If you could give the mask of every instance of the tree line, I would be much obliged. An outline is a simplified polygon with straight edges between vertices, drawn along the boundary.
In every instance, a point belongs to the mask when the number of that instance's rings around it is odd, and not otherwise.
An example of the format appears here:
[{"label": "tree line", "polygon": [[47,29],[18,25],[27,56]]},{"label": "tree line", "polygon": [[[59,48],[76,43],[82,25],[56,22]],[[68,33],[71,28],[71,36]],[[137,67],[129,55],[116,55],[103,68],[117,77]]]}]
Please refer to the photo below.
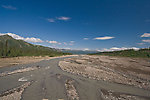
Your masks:
[{"label": "tree line", "polygon": [[106,52],[102,52],[91,54],[92,55],[104,55],[113,56],[117,56],[130,57],[139,57],[146,58],[150,58],[150,47],[148,48],[146,48],[137,50],[131,49],[127,50],[115,51]]}]

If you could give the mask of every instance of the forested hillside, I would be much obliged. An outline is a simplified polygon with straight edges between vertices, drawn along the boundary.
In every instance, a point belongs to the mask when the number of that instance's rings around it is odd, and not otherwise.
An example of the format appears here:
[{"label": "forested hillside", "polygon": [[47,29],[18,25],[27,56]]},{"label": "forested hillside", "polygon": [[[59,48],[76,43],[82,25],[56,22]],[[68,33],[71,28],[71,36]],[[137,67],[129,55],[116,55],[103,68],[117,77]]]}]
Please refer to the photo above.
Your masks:
[{"label": "forested hillside", "polygon": [[114,51],[106,52],[102,52],[91,54],[92,55],[104,55],[113,56],[117,56],[130,57],[139,57],[146,58],[150,58],[150,48],[144,48],[146,49],[142,49],[136,50],[136,51],[132,49],[128,50]]},{"label": "forested hillside", "polygon": [[9,57],[24,56],[47,56],[45,55],[50,56],[57,56],[69,54],[70,53],[64,53],[57,50],[56,49],[42,46],[36,45],[31,44],[26,42],[22,40],[17,40],[8,35],[2,35],[4,36],[0,36],[0,57]]}]

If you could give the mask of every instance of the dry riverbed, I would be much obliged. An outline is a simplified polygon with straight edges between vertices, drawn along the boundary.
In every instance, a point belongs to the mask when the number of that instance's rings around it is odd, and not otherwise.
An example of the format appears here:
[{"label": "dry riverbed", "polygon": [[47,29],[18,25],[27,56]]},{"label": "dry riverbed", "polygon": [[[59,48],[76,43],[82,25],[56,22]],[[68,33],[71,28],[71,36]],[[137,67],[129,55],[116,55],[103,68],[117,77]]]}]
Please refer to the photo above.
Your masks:
[{"label": "dry riverbed", "polygon": [[38,62],[42,60],[47,60],[57,58],[63,57],[76,56],[74,55],[68,55],[64,56],[52,57],[44,56],[46,57],[38,56],[27,57],[29,56],[22,57],[18,57],[6,58],[0,58],[0,69],[2,67],[6,67],[15,65],[24,64]]},{"label": "dry riverbed", "polygon": [[[145,90],[150,86],[144,84],[147,82],[148,83],[149,77],[142,74],[136,74],[137,70],[136,68],[142,68],[138,69],[138,73],[144,70],[144,72],[149,70],[149,65],[148,60],[143,59],[119,58],[103,56],[89,56],[83,55],[85,56],[81,56],[71,57],[60,59],[44,60],[39,62],[21,65],[17,65],[13,67],[7,67],[1,68],[0,79],[0,100],[150,100],[149,90]],[[120,62],[122,66],[117,65]],[[141,82],[137,84],[137,80]],[[142,65],[144,67],[138,67]],[[97,81],[99,80],[105,80],[103,81]],[[141,88],[135,88],[139,86]],[[128,82],[131,83],[133,84],[128,84]],[[126,65],[125,63],[130,63]],[[132,70],[127,69],[132,68]],[[129,73],[131,71],[134,73]],[[127,81],[130,79],[132,81]],[[135,72],[133,69],[136,69]],[[121,69],[127,70],[125,71]],[[137,64],[136,66],[135,61]],[[59,68],[58,63],[60,66]],[[54,57],[57,58],[59,57]],[[140,85],[143,84],[145,85]]]},{"label": "dry riverbed", "polygon": [[20,100],[21,98],[21,96],[23,92],[25,89],[26,88],[31,84],[31,82],[27,82],[22,85],[13,89],[7,91],[1,94],[0,95],[0,100]]},{"label": "dry riverbed", "polygon": [[74,86],[73,83],[75,81],[71,80],[66,80],[65,86],[66,88],[68,99],[69,100],[79,100],[79,97],[77,91]]},{"label": "dry riverbed", "polygon": [[60,61],[59,64],[62,70],[67,71],[67,72],[83,76],[91,79],[100,80],[117,83],[122,84],[129,85],[145,89],[150,90],[150,59],[134,58],[117,57],[101,56],[94,56],[84,55],[82,56],[81,56],[73,58],[68,58],[63,61]]},{"label": "dry riverbed", "polygon": [[8,72],[8,71],[1,73],[0,72],[0,77],[1,77],[14,74],[19,73],[28,72],[26,71],[31,71],[41,68],[39,66],[35,66],[33,67],[25,68],[19,69],[12,71]]},{"label": "dry riverbed", "polygon": [[121,93],[115,92],[111,90],[109,90],[101,89],[101,95],[102,99],[107,100],[149,100],[149,98],[137,96],[128,94]]}]

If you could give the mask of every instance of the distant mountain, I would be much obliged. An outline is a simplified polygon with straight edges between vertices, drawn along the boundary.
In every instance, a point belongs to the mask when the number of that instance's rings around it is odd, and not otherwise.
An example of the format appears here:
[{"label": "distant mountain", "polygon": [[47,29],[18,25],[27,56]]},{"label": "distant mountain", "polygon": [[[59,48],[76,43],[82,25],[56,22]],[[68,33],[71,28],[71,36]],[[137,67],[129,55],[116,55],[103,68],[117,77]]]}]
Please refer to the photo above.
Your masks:
[{"label": "distant mountain", "polygon": [[66,53],[79,54],[87,54],[98,53],[98,51],[93,51],[95,50],[91,51],[93,50],[77,50],[65,49],[63,49],[59,50]]},{"label": "distant mountain", "polygon": [[1,36],[0,37],[0,57],[9,57],[24,56],[47,56],[45,55],[50,56],[52,56],[65,55],[70,53],[64,53],[53,48],[46,47],[38,45],[34,45],[26,42],[22,40],[17,40],[8,35],[3,35]]}]

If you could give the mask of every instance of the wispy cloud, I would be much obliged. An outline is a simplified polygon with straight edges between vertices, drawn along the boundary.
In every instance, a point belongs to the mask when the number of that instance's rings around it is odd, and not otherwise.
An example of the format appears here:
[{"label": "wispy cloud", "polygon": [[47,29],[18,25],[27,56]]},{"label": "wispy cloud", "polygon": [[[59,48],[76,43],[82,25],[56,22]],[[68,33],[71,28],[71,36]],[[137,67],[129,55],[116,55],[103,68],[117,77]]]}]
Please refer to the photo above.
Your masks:
[{"label": "wispy cloud", "polygon": [[150,37],[150,33],[143,33],[145,34],[141,35],[141,37]]},{"label": "wispy cloud", "polygon": [[60,20],[67,21],[71,19],[70,17],[60,16],[62,17],[56,17],[56,19]]},{"label": "wispy cloud", "polygon": [[51,18],[48,18],[47,21],[52,23],[55,22],[55,19]]},{"label": "wispy cloud", "polygon": [[83,40],[89,40],[89,38],[83,38]]},{"label": "wispy cloud", "polygon": [[11,10],[16,10],[17,8],[13,6],[9,5],[2,5],[3,8]]},{"label": "wispy cloud", "polygon": [[70,43],[74,43],[76,41],[70,41]]},{"label": "wispy cloud", "polygon": [[150,19],[146,19],[145,22],[150,22]]},{"label": "wispy cloud", "polygon": [[70,45],[70,46],[74,45],[75,41],[71,41],[69,42],[63,42],[64,45]]},{"label": "wispy cloud", "polygon": [[49,40],[45,41],[51,44],[57,44],[61,45],[62,43],[55,41],[47,41]]},{"label": "wispy cloud", "polygon": [[55,41],[46,41],[49,43],[53,44],[57,44],[59,42]]},{"label": "wispy cloud", "polygon": [[119,48],[117,47],[113,47],[108,49],[106,48],[99,50],[97,50],[101,52],[108,51],[115,51],[126,50],[131,49],[135,50],[139,50],[139,48],[135,47],[123,47]]},{"label": "wispy cloud", "polygon": [[116,37],[105,36],[103,37],[97,37],[93,39],[95,40],[106,40],[115,38]]},{"label": "wispy cloud", "polygon": [[71,50],[71,48],[63,48],[66,49]]},{"label": "wispy cloud", "polygon": [[75,41],[71,41],[70,40],[69,45],[74,45]]},{"label": "wispy cloud", "polygon": [[141,40],[144,42],[150,43],[150,39],[146,40]]},{"label": "wispy cloud", "polygon": [[69,45],[65,42],[63,42],[64,45]]},{"label": "wispy cloud", "polygon": [[27,42],[39,43],[43,42],[45,42],[41,40],[41,39],[33,37],[29,37],[25,38],[20,36],[13,33],[0,33],[0,36],[4,35],[8,35],[14,38],[15,39],[19,40],[23,40]]},{"label": "wispy cloud", "polygon": [[136,43],[139,45],[144,45],[146,43]]},{"label": "wispy cloud", "polygon": [[50,46],[54,48],[60,48],[58,49],[63,48],[70,48],[73,44],[74,46],[75,41],[62,42],[62,43],[54,40],[50,41],[47,40],[46,42],[52,44]]},{"label": "wispy cloud", "polygon": [[68,17],[62,16],[61,17],[49,18],[46,19],[48,22],[53,23],[57,21],[68,21],[72,18]]},{"label": "wispy cloud", "polygon": [[91,49],[87,48],[82,49],[85,51],[89,51]]}]

